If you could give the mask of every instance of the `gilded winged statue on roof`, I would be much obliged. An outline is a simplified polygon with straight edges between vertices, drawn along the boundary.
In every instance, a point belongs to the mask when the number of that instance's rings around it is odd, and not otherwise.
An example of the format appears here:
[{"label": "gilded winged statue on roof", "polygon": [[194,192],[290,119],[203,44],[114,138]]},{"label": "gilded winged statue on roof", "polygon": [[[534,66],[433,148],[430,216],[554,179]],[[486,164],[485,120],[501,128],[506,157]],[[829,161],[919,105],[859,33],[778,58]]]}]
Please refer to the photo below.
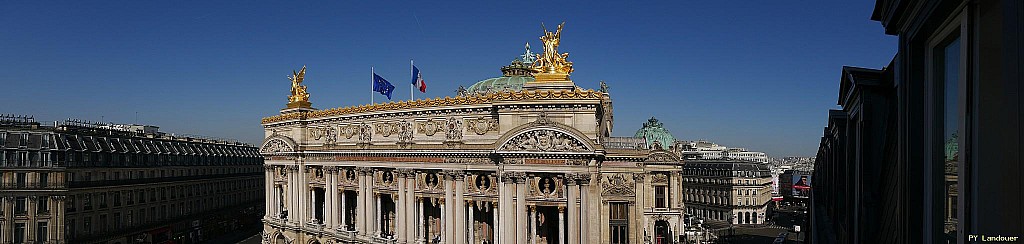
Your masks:
[{"label": "gilded winged statue on roof", "polygon": [[306,68],[304,65],[301,70],[297,72],[293,71],[293,75],[289,79],[292,83],[291,90],[291,94],[289,97],[289,102],[291,103],[308,102],[309,95],[306,91],[306,86],[300,85],[303,81]]}]

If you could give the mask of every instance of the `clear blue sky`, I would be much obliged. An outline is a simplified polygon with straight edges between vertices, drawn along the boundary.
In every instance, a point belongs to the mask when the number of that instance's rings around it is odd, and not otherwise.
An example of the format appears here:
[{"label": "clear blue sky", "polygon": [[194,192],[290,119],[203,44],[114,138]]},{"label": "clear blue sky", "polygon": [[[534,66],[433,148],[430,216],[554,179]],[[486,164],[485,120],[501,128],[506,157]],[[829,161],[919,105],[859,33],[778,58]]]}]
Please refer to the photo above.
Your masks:
[{"label": "clear blue sky", "polygon": [[880,23],[869,20],[874,1],[856,1],[596,1],[565,3],[522,1],[419,1],[412,3],[389,1],[318,2],[252,1],[235,2],[137,1],[0,1],[0,113],[31,114],[42,120],[73,118],[129,123],[136,121],[161,126],[163,131],[233,138],[257,144],[263,139],[259,118],[276,114],[284,107],[290,84],[286,75],[306,64],[306,81],[313,105],[320,109],[368,103],[370,66],[397,85],[395,99],[408,99],[409,59],[415,59],[427,82],[429,97],[452,95],[457,86],[500,75],[499,68],[521,53],[526,41],[539,48],[540,22],[551,27],[566,20],[560,48],[575,63],[572,78],[580,87],[596,89],[599,80],[608,81],[614,101],[617,136],[631,136],[650,116],[657,116],[679,140],[709,139],[720,144],[767,152],[771,156],[814,156],[829,108],[835,108],[841,65],[879,68],[888,63],[896,49],[896,37],[884,35]]}]

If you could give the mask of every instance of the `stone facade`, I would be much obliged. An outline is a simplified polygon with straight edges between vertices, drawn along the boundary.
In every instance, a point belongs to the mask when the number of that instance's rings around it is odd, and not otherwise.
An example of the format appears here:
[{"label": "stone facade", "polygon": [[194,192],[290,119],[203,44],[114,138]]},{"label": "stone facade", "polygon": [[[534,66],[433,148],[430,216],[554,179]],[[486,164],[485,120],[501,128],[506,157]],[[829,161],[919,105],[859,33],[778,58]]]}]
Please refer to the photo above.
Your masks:
[{"label": "stone facade", "polygon": [[258,219],[261,180],[261,160],[255,147],[238,143],[195,138],[173,137],[162,134],[122,130],[103,125],[67,121],[55,127],[43,126],[30,120],[14,121],[7,117],[0,117],[0,213],[0,243],[122,243],[137,242],[160,243],[166,241],[185,243],[198,242],[217,235],[219,230],[231,229],[209,219],[233,219],[236,227],[244,226],[247,216],[251,223]]},{"label": "stone facade", "polygon": [[[669,151],[632,147],[605,146],[606,141],[631,141],[611,138],[611,98],[608,93],[571,88],[532,88],[529,82],[524,89],[467,94],[461,96],[321,110],[283,110],[283,114],[263,119],[266,138],[261,150],[267,164],[267,208],[263,238],[265,243],[488,243],[641,243],[647,240],[676,240],[682,228],[683,210],[679,156]],[[655,186],[664,187],[664,194],[672,195],[655,208]]]}]

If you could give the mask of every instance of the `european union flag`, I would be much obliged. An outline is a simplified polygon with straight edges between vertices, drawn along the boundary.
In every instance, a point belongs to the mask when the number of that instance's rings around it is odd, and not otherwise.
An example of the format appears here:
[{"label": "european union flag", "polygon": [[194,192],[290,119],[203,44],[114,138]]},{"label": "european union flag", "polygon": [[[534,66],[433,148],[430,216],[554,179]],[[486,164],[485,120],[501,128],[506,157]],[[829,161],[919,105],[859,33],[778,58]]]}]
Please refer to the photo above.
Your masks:
[{"label": "european union flag", "polygon": [[373,91],[377,92],[388,97],[389,100],[391,100],[391,94],[395,87],[389,82],[380,76],[374,73],[373,76]]}]

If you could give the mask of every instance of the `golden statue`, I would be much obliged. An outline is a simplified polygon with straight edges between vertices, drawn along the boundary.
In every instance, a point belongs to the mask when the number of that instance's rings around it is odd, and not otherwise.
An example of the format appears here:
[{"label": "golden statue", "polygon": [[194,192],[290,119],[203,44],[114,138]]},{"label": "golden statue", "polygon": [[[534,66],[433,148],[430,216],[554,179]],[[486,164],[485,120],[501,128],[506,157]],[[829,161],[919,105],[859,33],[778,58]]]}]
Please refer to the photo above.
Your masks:
[{"label": "golden statue", "polygon": [[306,86],[300,85],[303,81],[306,68],[304,65],[301,70],[297,72],[293,71],[293,75],[287,78],[292,82],[291,90],[291,94],[289,98],[288,108],[309,108],[311,104],[309,101],[309,95],[306,91]]},{"label": "golden statue", "polygon": [[549,31],[541,24],[545,34],[539,38],[544,43],[544,53],[536,55],[536,60],[533,64],[532,68],[536,73],[538,81],[567,81],[569,73],[573,72],[572,62],[567,61],[568,53],[558,53],[557,48],[560,42],[560,34],[565,22],[563,22],[557,26],[557,30],[553,33]]}]

